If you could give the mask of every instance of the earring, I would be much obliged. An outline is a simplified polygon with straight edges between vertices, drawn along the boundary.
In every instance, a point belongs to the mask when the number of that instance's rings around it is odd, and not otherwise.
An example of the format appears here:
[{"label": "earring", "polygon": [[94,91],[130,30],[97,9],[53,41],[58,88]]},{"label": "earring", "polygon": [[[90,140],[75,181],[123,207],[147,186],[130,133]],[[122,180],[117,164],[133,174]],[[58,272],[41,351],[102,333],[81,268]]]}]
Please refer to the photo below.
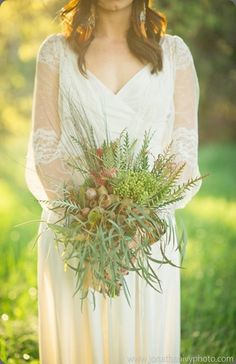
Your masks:
[{"label": "earring", "polygon": [[142,12],[141,10],[140,15],[140,20],[141,24],[143,21],[145,24],[146,20],[146,5],[144,1]]},{"label": "earring", "polygon": [[94,3],[93,5],[92,3],[90,11],[90,15],[88,19],[88,26],[93,29],[95,27],[96,19],[96,11]]},{"label": "earring", "polygon": [[145,25],[146,25],[146,4],[144,1],[143,6],[143,8],[140,13],[139,17],[140,23],[140,27],[142,35],[146,38],[147,36]]}]

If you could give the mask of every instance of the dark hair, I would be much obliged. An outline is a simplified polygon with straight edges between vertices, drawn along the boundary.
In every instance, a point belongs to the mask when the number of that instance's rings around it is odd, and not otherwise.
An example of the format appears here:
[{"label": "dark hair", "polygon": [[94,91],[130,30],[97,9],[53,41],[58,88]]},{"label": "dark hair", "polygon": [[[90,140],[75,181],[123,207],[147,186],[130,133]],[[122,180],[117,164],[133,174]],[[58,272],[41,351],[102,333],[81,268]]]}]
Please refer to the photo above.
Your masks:
[{"label": "dark hair", "polygon": [[[162,49],[159,44],[161,38],[165,33],[167,25],[167,20],[164,14],[151,9],[149,5],[149,0],[134,0],[133,4],[131,22],[127,35],[127,40],[130,51],[142,62],[147,61],[152,64],[152,73],[162,70],[163,65],[162,56]],[[59,15],[62,21],[63,27],[63,33],[71,47],[78,55],[78,66],[81,72],[86,76],[85,54],[94,37],[93,32],[90,28],[83,26],[88,22],[88,18],[90,14],[91,5],[96,5],[97,0],[71,0],[59,11]],[[146,8],[146,19],[145,30],[142,29],[139,18],[141,10],[142,10],[145,2]]]}]

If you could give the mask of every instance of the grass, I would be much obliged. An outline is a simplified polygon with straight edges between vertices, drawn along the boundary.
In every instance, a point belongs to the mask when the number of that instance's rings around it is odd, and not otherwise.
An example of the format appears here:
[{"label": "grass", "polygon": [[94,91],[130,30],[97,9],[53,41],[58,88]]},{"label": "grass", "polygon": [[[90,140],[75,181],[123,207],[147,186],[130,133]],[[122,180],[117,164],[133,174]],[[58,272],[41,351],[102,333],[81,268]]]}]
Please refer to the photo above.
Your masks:
[{"label": "grass", "polygon": [[[14,141],[8,141],[8,146],[2,146],[0,152],[0,168],[1,172],[0,187],[1,198],[0,201],[0,225],[1,229],[0,242],[0,253],[1,257],[0,274],[1,283],[0,298],[0,358],[5,363],[22,363],[29,362],[33,364],[39,363],[38,358],[37,315],[37,289],[36,274],[37,262],[36,255],[37,251],[34,247],[34,240],[37,230],[37,224],[30,224],[16,228],[15,225],[23,222],[38,218],[40,211],[35,200],[29,193],[24,183],[24,159],[25,151],[23,147],[26,143]],[[17,161],[16,156],[20,156]]]},{"label": "grass", "polygon": [[182,356],[189,356],[236,356],[236,333],[235,329],[236,315],[236,308],[234,303],[236,299],[235,281],[236,273],[236,247],[235,243],[236,237],[236,190],[234,185],[236,178],[235,159],[236,147],[232,145],[210,145],[203,148],[200,153],[200,164],[202,173],[210,172],[210,176],[204,181],[200,192],[181,214],[185,222],[189,237],[184,263],[185,269],[182,273]]},{"label": "grass", "polygon": [[[181,313],[182,346],[181,351],[182,356],[236,356],[236,332],[235,328],[236,314],[235,304],[236,300],[235,280],[236,274],[236,223],[236,191],[234,184],[236,175],[235,162],[236,147],[232,145],[210,145],[202,148],[200,152],[200,165],[202,173],[210,172],[210,176],[204,180],[201,190],[185,210],[178,211],[178,216],[183,217],[189,236],[184,263],[185,269],[182,270]],[[0,296],[0,358],[4,363],[20,364],[28,362],[34,364],[38,363],[37,312],[37,283],[36,279],[37,259],[37,251],[34,241],[37,231],[37,224],[29,224],[15,228],[16,224],[39,218],[40,210],[37,203],[27,190],[24,181],[24,169],[25,141],[10,140],[0,147],[0,169],[1,173],[0,186],[1,197],[0,202],[0,252],[2,259],[0,270],[1,287]],[[14,160],[19,156],[20,160]]]}]

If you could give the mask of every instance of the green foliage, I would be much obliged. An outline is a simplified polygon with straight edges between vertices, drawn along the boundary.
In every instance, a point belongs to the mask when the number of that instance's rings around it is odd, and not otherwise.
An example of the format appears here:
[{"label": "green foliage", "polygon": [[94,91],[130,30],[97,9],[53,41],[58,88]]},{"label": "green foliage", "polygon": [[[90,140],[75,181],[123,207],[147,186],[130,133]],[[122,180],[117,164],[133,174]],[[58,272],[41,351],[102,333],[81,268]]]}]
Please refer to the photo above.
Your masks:
[{"label": "green foliage", "polygon": [[48,34],[59,31],[58,22],[55,21],[55,12],[63,3],[63,1],[38,1],[24,0],[24,3],[20,0],[7,0],[1,5],[0,12],[1,21],[0,36],[1,40],[0,45],[0,53],[5,55],[0,60],[0,87],[1,91],[0,100],[0,131],[1,135],[10,133],[17,135],[28,132],[32,103],[32,99],[35,65],[35,59],[39,45]]},{"label": "green foliage", "polygon": [[80,211],[81,210],[81,206],[75,203],[74,201],[65,199],[66,200],[59,200],[61,199],[51,202],[50,200],[50,202],[46,200],[40,200],[39,202],[45,203],[46,204],[50,204],[51,211],[52,210],[57,210],[57,211],[61,209],[65,209],[70,213],[76,213]]},{"label": "green foliage", "polygon": [[[27,190],[24,181],[24,164],[23,157],[25,149],[26,140],[13,140],[9,138],[6,145],[1,144],[0,149],[0,191],[1,195],[0,204],[0,254],[1,258],[0,275],[1,284],[0,295],[0,358],[4,363],[21,364],[28,362],[35,364],[39,364],[38,357],[37,313],[37,282],[36,278],[37,256],[37,251],[34,247],[34,243],[36,236],[40,210],[37,202],[30,194]],[[30,220],[36,221],[17,227],[14,225],[24,223]],[[19,159],[15,159],[17,155]]]},{"label": "green foliage", "polygon": [[143,170],[147,171],[149,168],[149,157],[148,159],[149,153],[149,148],[150,142],[152,138],[154,133],[152,135],[150,130],[151,129],[147,130],[149,131],[145,130],[144,135],[143,142],[139,152],[136,158],[135,159],[134,170],[137,171]]},{"label": "green foliage", "polygon": [[[191,189],[202,177],[191,178],[184,183],[180,184],[179,179],[184,171],[185,163],[179,164],[175,163],[175,155],[171,153],[171,142],[163,153],[155,157],[152,168],[150,168],[149,161],[150,154],[149,149],[150,141],[154,134],[150,135],[150,131],[145,130],[143,141],[139,151],[130,157],[129,152],[124,153],[127,160],[132,160],[132,163],[128,163],[128,169],[125,161],[122,165],[122,167],[109,182],[114,187],[114,193],[118,194],[121,198],[127,197],[131,198],[134,202],[142,204],[148,207],[160,208],[184,198],[186,191]],[[124,149],[123,144],[127,142],[119,137],[118,148],[120,150]],[[115,159],[113,167],[117,167]],[[134,140],[134,144],[138,141]],[[126,139],[127,132],[125,136]]]},{"label": "green foliage", "polygon": [[227,141],[236,139],[235,118],[236,120],[235,92],[236,76],[235,71],[236,55],[235,32],[236,8],[234,2],[230,0],[214,0],[216,1],[202,0],[201,2],[193,0],[183,1],[173,0],[175,1],[164,0],[160,1],[155,1],[156,9],[160,10],[166,14],[168,21],[167,33],[181,35],[189,47],[193,55],[200,85],[199,124],[200,140],[205,143],[215,140]]},{"label": "green foliage", "polygon": [[[168,21],[167,33],[180,35],[185,40],[193,54],[200,84],[200,107],[199,112],[200,140],[206,142],[213,140],[236,140],[236,129],[234,124],[236,112],[234,96],[236,78],[234,69],[236,60],[235,33],[235,6],[231,0],[217,0],[213,1],[205,0],[199,2],[194,0],[182,1],[172,0],[174,1],[164,0],[160,2],[156,1],[156,9],[160,10],[166,14]],[[23,6],[21,0],[7,0],[2,4],[0,9],[1,21],[0,38],[1,36],[0,52],[5,55],[0,59],[0,71],[1,75],[0,86],[1,91],[0,100],[0,132],[17,134],[28,133],[31,109],[35,64],[35,58],[39,45],[47,35],[61,30],[58,19],[56,19],[56,13],[66,1],[60,0],[50,0],[38,1],[25,0]]]}]

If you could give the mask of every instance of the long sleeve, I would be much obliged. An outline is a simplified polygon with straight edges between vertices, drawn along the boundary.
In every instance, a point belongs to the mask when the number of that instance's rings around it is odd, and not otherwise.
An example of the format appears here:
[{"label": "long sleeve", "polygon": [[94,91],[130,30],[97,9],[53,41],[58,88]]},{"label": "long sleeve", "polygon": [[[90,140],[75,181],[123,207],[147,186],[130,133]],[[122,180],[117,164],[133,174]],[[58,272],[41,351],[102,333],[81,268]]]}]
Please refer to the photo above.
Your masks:
[{"label": "long sleeve", "polygon": [[58,104],[59,82],[59,73],[61,45],[59,36],[56,33],[46,38],[41,45],[38,51],[36,62],[36,69],[34,85],[34,89],[32,113],[32,124],[28,147],[26,169],[25,174],[27,186],[33,195],[38,199],[54,199],[60,197],[60,192],[63,184],[70,180],[71,172],[68,168],[63,157],[63,147],[61,139],[61,121],[59,115]]},{"label": "long sleeve", "polygon": [[[172,137],[172,150],[176,155],[176,162],[184,162],[186,163],[184,171],[179,181],[180,183],[187,182],[188,179],[200,176],[198,161],[198,109],[200,92],[198,80],[193,58],[189,48],[182,38],[177,35],[173,36],[174,41],[173,48],[174,70],[174,105],[175,113]],[[185,197],[181,200],[173,204],[174,209],[183,208],[189,203],[199,190],[203,180],[199,180],[194,187],[187,191]]]}]

